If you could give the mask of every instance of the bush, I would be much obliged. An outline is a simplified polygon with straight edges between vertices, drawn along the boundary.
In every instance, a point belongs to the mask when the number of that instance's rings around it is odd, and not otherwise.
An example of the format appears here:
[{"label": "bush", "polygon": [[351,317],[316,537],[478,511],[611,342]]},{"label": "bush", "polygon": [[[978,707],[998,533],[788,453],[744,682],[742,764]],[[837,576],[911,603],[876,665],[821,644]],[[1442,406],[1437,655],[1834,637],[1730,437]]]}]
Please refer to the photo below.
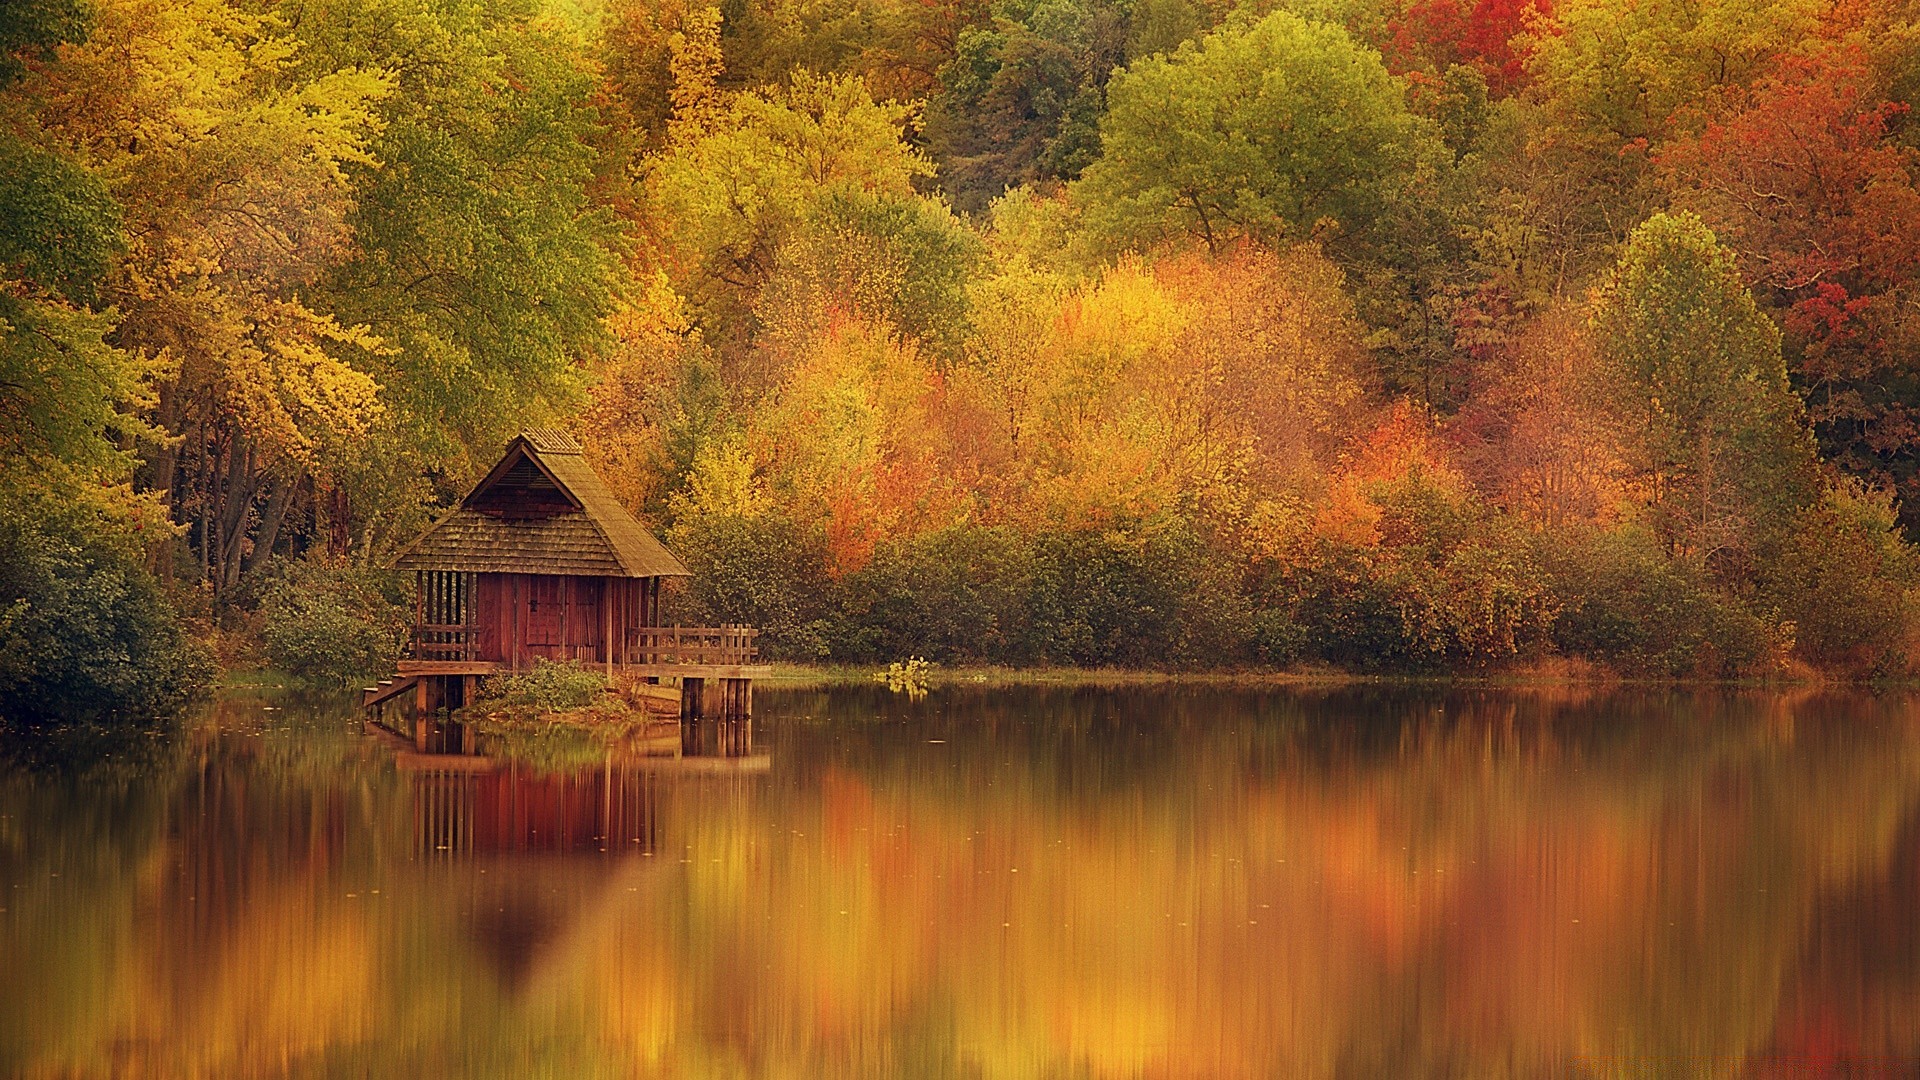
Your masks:
[{"label": "bush", "polygon": [[1152,523],[1120,528],[1052,533],[1036,539],[1031,606],[1036,649],[1042,659],[1092,666],[1228,666],[1247,658],[1255,614],[1242,591],[1240,570],[1232,556],[1216,550],[1188,525]]},{"label": "bush", "polygon": [[1293,593],[1291,604],[1307,650],[1323,660],[1350,667],[1381,670],[1479,669],[1536,655],[1548,649],[1557,606],[1549,577],[1536,552],[1534,537],[1511,519],[1462,494],[1411,473],[1372,489],[1365,497],[1377,515],[1366,540],[1334,536],[1309,538],[1297,562],[1281,571]]},{"label": "bush", "polygon": [[1793,630],[1796,654],[1815,667],[1851,675],[1882,676],[1903,674],[1912,668],[1912,628],[1917,625],[1916,587],[1920,587],[1920,568],[1915,549],[1900,540],[1896,509],[1889,494],[1869,490],[1848,479],[1828,491],[1820,502],[1800,512],[1774,555],[1760,569],[1760,594]]},{"label": "bush", "polygon": [[815,660],[827,656],[832,594],[822,539],[782,517],[732,514],[704,514],[681,519],[669,533],[669,542],[695,576],[671,597],[677,609],[672,619],[688,624],[734,623],[755,626],[760,630],[759,645],[769,659]]},{"label": "bush", "polygon": [[480,705],[483,709],[496,706],[556,712],[583,709],[600,703],[609,683],[603,674],[582,667],[578,661],[554,662],[539,658],[532,669],[521,673],[489,677],[482,684]]},{"label": "bush", "polygon": [[212,679],[214,666],[207,650],[188,639],[124,523],[81,504],[17,492],[0,501],[0,718],[22,722],[156,716],[177,708]]},{"label": "bush", "polygon": [[397,575],[337,560],[311,558],[281,562],[261,590],[259,611],[263,621],[262,637],[270,661],[302,682],[319,687],[340,688],[364,683],[392,674],[406,642],[410,619]]},{"label": "bush", "polygon": [[1562,612],[1554,626],[1554,638],[1561,651],[1607,664],[1629,674],[1663,677],[1736,675],[1757,670],[1778,652],[1779,638],[1773,627],[1735,599],[1715,589],[1702,572],[1669,556],[1652,532],[1634,525],[1583,535],[1570,532],[1556,538],[1550,563]]},{"label": "bush", "polygon": [[1241,590],[1241,568],[1232,556],[1214,550],[1184,524],[1050,532],[1029,539],[1009,527],[965,524],[878,548],[866,567],[829,589],[823,585],[814,590],[834,605],[825,640],[830,655],[845,660],[881,660],[914,655],[945,662],[1116,664],[1142,666],[1223,665],[1248,656],[1255,617]]},{"label": "bush", "polygon": [[840,609],[832,635],[832,653],[840,658],[873,660],[912,655],[944,662],[973,661],[1016,663],[1032,659],[1037,651],[1029,609],[1033,569],[1033,547],[1009,528],[960,525],[904,542],[880,546],[868,565],[842,583]]}]

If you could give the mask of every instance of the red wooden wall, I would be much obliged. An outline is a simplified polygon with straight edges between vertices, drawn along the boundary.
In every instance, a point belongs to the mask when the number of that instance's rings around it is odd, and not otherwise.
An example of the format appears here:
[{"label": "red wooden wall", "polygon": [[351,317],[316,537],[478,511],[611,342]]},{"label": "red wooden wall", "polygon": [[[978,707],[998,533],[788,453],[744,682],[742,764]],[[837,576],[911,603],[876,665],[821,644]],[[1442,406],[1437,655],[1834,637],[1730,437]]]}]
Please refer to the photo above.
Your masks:
[{"label": "red wooden wall", "polygon": [[640,579],[518,574],[479,574],[476,581],[471,622],[481,628],[478,659],[529,667],[537,657],[552,660],[576,659],[584,663],[605,662],[610,620],[616,660],[630,630],[658,624],[658,579]]}]

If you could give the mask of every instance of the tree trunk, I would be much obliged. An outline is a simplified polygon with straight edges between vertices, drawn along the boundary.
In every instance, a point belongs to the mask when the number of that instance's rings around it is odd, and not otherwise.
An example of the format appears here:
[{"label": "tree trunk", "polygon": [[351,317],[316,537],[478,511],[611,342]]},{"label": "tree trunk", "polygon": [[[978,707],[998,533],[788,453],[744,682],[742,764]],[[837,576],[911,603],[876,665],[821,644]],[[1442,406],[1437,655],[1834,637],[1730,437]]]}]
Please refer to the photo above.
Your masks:
[{"label": "tree trunk", "polygon": [[247,521],[255,492],[255,480],[251,468],[251,452],[237,435],[230,444],[227,475],[218,516],[221,523],[220,543],[214,549],[217,558],[215,589],[217,595],[223,595],[237,584],[247,529]]},{"label": "tree trunk", "polygon": [[179,455],[179,439],[176,430],[179,420],[178,392],[174,384],[170,382],[160,389],[153,424],[164,434],[151,458],[135,477],[142,489],[161,493],[171,508],[178,509],[178,501],[174,496]]},{"label": "tree trunk", "polygon": [[252,574],[268,561],[298,484],[298,475],[292,477],[268,478],[272,486],[266,506],[262,513],[251,557],[245,561],[245,573]]}]

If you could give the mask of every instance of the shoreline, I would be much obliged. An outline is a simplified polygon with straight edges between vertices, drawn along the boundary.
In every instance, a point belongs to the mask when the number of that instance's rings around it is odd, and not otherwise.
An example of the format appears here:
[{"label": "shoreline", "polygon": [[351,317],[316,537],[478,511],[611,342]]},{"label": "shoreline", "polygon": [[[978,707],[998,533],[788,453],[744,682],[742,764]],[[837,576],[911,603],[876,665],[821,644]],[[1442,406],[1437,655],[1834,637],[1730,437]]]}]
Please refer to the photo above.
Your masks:
[{"label": "shoreline", "polygon": [[[1485,673],[1371,674],[1320,668],[1277,670],[1216,670],[1182,671],[1142,668],[1085,668],[1065,666],[931,665],[919,679],[927,689],[960,686],[1001,687],[1040,686],[1101,688],[1138,686],[1331,689],[1360,686],[1480,689],[1591,688],[1613,687],[1798,691],[1835,690],[1920,690],[1920,680],[1849,680],[1802,669],[1766,676],[1728,678],[1628,676],[1587,663],[1555,661],[1524,669]],[[779,662],[759,684],[770,689],[804,689],[886,684],[884,664],[814,664]]]},{"label": "shoreline", "polygon": [[[1414,674],[1350,672],[1332,668],[1305,668],[1281,670],[1175,670],[1144,668],[1091,668],[1056,665],[1025,667],[968,664],[928,666],[917,678],[927,688],[970,686],[986,688],[1009,687],[1116,688],[1145,686],[1325,689],[1365,686],[1447,689],[1505,689],[1633,687],[1683,690],[1726,689],[1788,691],[1850,690],[1905,691],[1920,689],[1920,679],[1846,679],[1802,668],[1771,675],[1728,678],[1630,676],[1586,663],[1557,661],[1503,672]],[[755,681],[764,688],[783,690],[886,685],[887,664],[774,662],[771,674]],[[303,686],[289,674],[267,665],[225,669],[208,687],[209,692],[272,689],[344,694],[352,691]]]}]

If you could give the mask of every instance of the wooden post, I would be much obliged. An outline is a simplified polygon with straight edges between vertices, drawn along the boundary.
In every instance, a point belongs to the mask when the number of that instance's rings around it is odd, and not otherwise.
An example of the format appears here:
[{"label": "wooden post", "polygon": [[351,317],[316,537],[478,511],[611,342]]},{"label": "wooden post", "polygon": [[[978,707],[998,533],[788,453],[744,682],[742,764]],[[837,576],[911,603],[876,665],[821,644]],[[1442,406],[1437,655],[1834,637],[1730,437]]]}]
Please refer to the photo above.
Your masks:
[{"label": "wooden post", "polygon": [[432,719],[429,688],[430,676],[417,676],[415,692],[416,715],[414,732],[416,749],[424,753],[428,748],[428,740]]},{"label": "wooden post", "polygon": [[601,603],[605,630],[604,641],[606,673],[610,682],[613,678],[613,626],[614,583],[619,579],[609,577],[603,580]]}]

